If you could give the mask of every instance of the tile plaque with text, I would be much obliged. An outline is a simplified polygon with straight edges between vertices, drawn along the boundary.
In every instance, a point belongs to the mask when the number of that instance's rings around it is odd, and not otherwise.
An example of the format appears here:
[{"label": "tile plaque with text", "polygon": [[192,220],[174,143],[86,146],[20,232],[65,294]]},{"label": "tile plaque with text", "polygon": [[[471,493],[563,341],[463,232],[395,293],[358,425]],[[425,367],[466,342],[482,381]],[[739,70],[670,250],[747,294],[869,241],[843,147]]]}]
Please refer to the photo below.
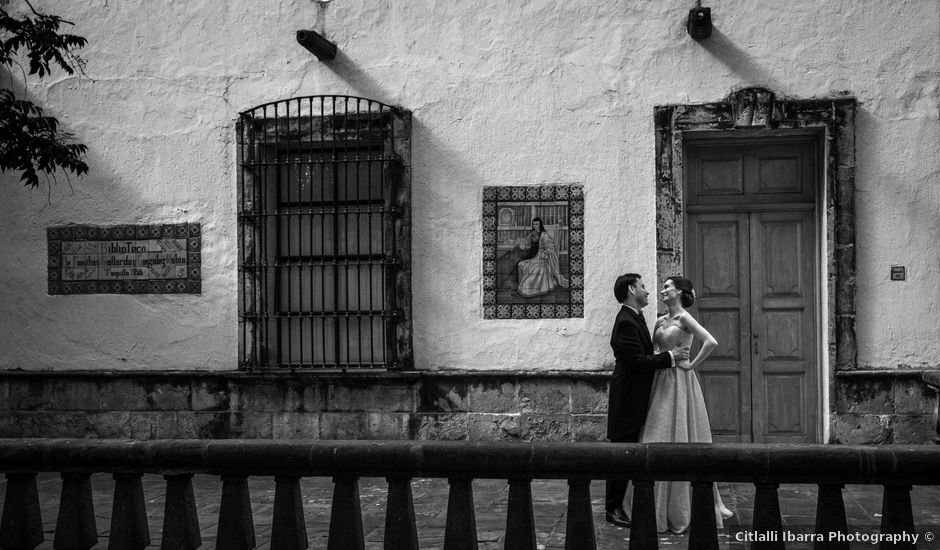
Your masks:
[{"label": "tile plaque with text", "polygon": [[201,293],[201,231],[199,222],[177,224],[100,226],[78,225],[47,227],[48,254],[48,291],[49,295],[109,293],[130,294],[153,293]]}]

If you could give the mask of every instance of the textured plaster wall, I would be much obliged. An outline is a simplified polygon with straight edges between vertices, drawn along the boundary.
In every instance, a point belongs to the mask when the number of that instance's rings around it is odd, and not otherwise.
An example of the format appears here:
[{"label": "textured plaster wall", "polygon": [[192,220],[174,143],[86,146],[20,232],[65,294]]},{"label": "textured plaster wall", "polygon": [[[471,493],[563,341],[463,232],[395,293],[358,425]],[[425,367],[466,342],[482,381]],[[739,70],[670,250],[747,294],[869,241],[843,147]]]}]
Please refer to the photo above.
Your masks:
[{"label": "textured plaster wall", "polygon": [[[712,102],[743,86],[764,86],[785,97],[810,98],[848,92],[861,102],[857,125],[858,333],[860,366],[876,368],[899,366],[936,367],[940,358],[940,131],[940,73],[940,4],[932,0],[757,3],[740,0],[713,3],[714,35],[698,44],[683,29],[690,2],[478,2],[307,0],[256,3],[204,1],[172,2],[73,0],[67,3],[38,0],[37,8],[54,11],[76,24],[74,31],[89,39],[87,77],[57,76],[45,84],[30,84],[28,93],[89,146],[90,175],[69,185],[62,179],[50,189],[22,190],[14,175],[2,175],[4,198],[0,203],[0,311],[0,368],[110,369],[133,368],[232,369],[237,361],[237,303],[234,121],[239,111],[273,100],[312,94],[353,94],[399,105],[413,112],[413,298],[415,363],[419,369],[599,369],[611,362],[607,340],[615,305],[611,289],[614,278],[626,270],[655,275],[653,107],[658,104]],[[481,308],[481,195],[484,185],[584,184],[586,201],[585,319],[532,321],[483,320]],[[45,226],[60,224],[142,224],[198,220],[203,228],[203,294],[47,296]],[[336,61],[324,65],[295,42],[294,32],[313,27],[338,44]],[[889,282],[889,265],[907,265],[908,281]],[[23,11],[21,0],[11,0],[7,8]]]}]

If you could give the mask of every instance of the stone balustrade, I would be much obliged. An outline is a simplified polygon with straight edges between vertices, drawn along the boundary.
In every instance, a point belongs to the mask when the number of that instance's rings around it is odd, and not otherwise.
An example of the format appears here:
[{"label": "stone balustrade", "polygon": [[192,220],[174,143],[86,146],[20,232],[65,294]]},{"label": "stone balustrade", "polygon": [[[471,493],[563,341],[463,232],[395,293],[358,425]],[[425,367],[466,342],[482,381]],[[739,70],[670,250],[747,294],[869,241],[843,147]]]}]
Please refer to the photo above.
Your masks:
[{"label": "stone balustrade", "polygon": [[[692,484],[692,516],[688,547],[707,550],[719,548],[712,489],[714,481],[749,482],[755,484],[754,532],[779,532],[783,529],[777,492],[780,483],[813,483],[819,485],[815,533],[848,532],[841,488],[846,484],[883,484],[882,534],[914,533],[910,493],[913,485],[940,485],[940,448],[932,446],[854,446],[735,444],[650,444],[373,441],[167,440],[142,441],[122,440],[0,439],[0,471],[6,472],[7,486],[0,529],[0,549],[33,549],[44,540],[36,480],[37,472],[61,472],[63,479],[54,548],[85,550],[97,544],[97,531],[89,480],[93,472],[113,473],[115,479],[109,549],[136,550],[149,546],[150,538],[141,479],[144,473],[162,474],[166,480],[166,499],[160,548],[197,549],[201,544],[192,483],[193,473],[221,476],[222,488],[216,547],[228,550],[249,549],[257,546],[247,481],[250,476],[268,476],[276,479],[271,545],[272,549],[299,549],[308,547],[299,479],[314,476],[332,476],[334,483],[328,550],[353,550],[365,548],[358,485],[360,477],[384,477],[389,481],[384,548],[397,550],[418,549],[411,480],[415,478],[446,478],[450,484],[443,550],[478,547],[471,481],[475,479],[506,479],[509,485],[505,548],[536,549],[531,483],[533,479],[567,479],[569,484],[566,548],[596,549],[589,481],[627,477],[635,482],[629,548],[657,548],[653,487],[654,480],[689,480]],[[784,548],[780,541],[757,541],[751,548]],[[826,548],[849,548],[837,541]]]}]

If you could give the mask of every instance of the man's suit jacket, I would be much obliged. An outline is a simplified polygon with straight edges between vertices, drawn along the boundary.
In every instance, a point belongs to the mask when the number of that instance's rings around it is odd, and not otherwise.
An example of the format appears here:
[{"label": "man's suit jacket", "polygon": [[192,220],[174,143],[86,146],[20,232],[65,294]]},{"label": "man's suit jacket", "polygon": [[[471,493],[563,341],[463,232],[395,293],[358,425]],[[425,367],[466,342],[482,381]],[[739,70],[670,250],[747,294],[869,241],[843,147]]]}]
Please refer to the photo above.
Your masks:
[{"label": "man's suit jacket", "polygon": [[647,415],[654,374],[657,369],[672,367],[671,355],[667,352],[653,355],[653,344],[645,322],[641,314],[635,313],[628,307],[622,306],[616,318],[611,337],[611,344],[616,362],[610,385],[607,438],[612,441],[636,441]]}]

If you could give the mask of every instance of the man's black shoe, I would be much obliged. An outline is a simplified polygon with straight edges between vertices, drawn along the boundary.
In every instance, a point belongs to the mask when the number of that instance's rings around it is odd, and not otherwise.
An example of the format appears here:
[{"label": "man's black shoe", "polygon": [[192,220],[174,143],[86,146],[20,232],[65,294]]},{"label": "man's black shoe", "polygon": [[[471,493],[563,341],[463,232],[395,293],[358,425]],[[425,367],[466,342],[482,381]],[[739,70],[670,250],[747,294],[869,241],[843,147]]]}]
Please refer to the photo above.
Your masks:
[{"label": "man's black shoe", "polygon": [[628,528],[632,525],[623,508],[618,508],[616,509],[606,511],[605,517],[606,521],[619,527]]}]

